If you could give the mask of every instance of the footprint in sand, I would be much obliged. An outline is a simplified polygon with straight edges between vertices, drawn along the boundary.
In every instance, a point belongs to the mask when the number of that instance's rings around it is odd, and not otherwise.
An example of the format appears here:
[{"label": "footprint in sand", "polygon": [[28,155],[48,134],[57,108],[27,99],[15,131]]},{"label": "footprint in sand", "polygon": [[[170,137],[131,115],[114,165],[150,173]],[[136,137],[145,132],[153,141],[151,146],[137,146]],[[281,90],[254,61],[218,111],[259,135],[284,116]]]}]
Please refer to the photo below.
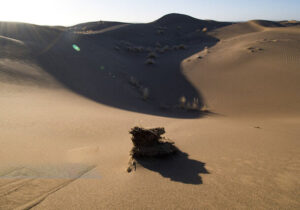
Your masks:
[{"label": "footprint in sand", "polygon": [[0,209],[29,209],[37,205],[45,199],[51,194],[65,187],[69,184],[85,175],[96,167],[91,165],[77,164],[63,164],[65,165],[49,166],[21,167],[7,170],[7,172],[0,177]]},{"label": "footprint in sand", "polygon": [[25,166],[3,169],[0,172],[0,209],[29,209],[37,205],[45,199],[51,194],[63,188],[82,177],[89,179],[99,179],[101,178],[99,174],[95,169],[95,165],[94,163],[99,152],[99,147],[82,147],[69,150],[66,154],[66,160],[58,164],[50,164],[29,166]]}]

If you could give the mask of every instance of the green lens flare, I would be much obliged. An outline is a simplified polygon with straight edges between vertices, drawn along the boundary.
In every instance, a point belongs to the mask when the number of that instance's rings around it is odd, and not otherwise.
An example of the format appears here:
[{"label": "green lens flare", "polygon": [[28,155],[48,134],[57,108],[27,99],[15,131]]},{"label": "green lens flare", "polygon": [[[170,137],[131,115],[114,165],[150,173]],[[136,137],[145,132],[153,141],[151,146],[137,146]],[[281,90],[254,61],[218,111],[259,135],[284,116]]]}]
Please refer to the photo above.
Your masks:
[{"label": "green lens flare", "polygon": [[79,53],[80,49],[76,44],[74,44],[72,45],[72,46],[74,50],[78,51]]}]

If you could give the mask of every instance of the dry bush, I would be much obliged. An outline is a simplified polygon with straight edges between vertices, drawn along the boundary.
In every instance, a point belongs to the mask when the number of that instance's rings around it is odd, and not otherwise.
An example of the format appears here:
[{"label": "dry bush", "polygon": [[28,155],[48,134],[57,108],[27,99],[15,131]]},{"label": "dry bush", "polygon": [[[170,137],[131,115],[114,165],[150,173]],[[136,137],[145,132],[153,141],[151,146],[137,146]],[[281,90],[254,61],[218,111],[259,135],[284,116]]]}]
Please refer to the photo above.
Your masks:
[{"label": "dry bush", "polygon": [[126,51],[133,52],[134,50],[134,48],[130,46],[129,46],[125,48],[128,50]]},{"label": "dry bush", "polygon": [[179,98],[179,107],[181,108],[185,108],[186,101],[187,101],[185,96],[183,96]]},{"label": "dry bush", "polygon": [[149,88],[141,86],[143,85],[141,84],[140,83],[135,77],[131,76],[129,79],[129,83],[138,90],[141,95],[143,100],[145,100],[149,99],[150,92]]},{"label": "dry bush", "polygon": [[171,48],[174,50],[178,50],[179,48],[179,46],[177,45],[175,45]]},{"label": "dry bush", "polygon": [[178,49],[182,49],[180,50],[185,49],[186,49],[186,46],[184,44],[180,44],[178,47]]},{"label": "dry bush", "polygon": [[148,47],[144,50],[149,53],[153,51],[151,47]]},{"label": "dry bush", "polygon": [[116,46],[113,48],[117,51],[120,51],[121,50],[120,47]]},{"label": "dry bush", "polygon": [[155,60],[150,58],[146,60],[145,63],[145,64],[150,65],[154,65],[155,64]]},{"label": "dry bush", "polygon": [[155,46],[159,48],[161,47],[161,44],[158,42],[157,43],[156,41]]},{"label": "dry bush", "polygon": [[165,50],[162,48],[158,49],[157,52],[159,52],[161,54],[165,53]]},{"label": "dry bush", "polygon": [[136,53],[140,52],[139,47],[133,47],[132,46],[131,51]]},{"label": "dry bush", "polygon": [[126,46],[127,51],[137,53],[145,52],[143,51],[145,50],[144,47],[139,46],[127,45]]},{"label": "dry bush", "polygon": [[151,52],[147,55],[147,59],[148,58],[154,59],[158,57],[157,56],[156,53],[152,52]]},{"label": "dry bush", "polygon": [[159,53],[161,49],[162,48],[156,47],[155,50],[155,52]]},{"label": "dry bush", "polygon": [[192,109],[199,109],[199,99],[197,98],[193,98],[192,107]]},{"label": "dry bush", "polygon": [[200,111],[199,100],[198,98],[193,98],[193,100],[190,104],[190,102],[187,103],[185,108],[189,111]]},{"label": "dry bush", "polygon": [[134,77],[132,75],[129,79],[129,83],[135,87],[140,87],[139,81]]},{"label": "dry bush", "polygon": [[141,93],[142,91],[142,94],[143,100],[147,100],[149,97],[149,93],[150,95],[149,91],[150,93],[149,88],[144,88],[146,87],[142,88]]},{"label": "dry bush", "polygon": [[166,44],[163,48],[162,47],[163,51],[167,51],[171,48],[167,45]]},{"label": "dry bush", "polygon": [[[184,109],[187,111],[205,111],[203,110],[202,110],[204,106],[202,108],[200,105],[199,99],[197,98],[193,98],[192,102],[188,101],[187,100],[185,96],[183,96],[179,98],[179,108]],[[207,108],[206,105],[205,107]]]},{"label": "dry bush", "polygon": [[138,52],[144,52],[145,48],[144,50],[144,47],[138,46],[140,47],[137,47]]},{"label": "dry bush", "polygon": [[205,103],[201,108],[200,110],[201,112],[205,112],[209,113],[210,112],[208,107]]},{"label": "dry bush", "polygon": [[163,35],[164,34],[164,30],[159,29],[159,31],[158,29],[156,33],[159,35]]},{"label": "dry bush", "polygon": [[207,55],[209,52],[209,50],[207,46],[204,48],[204,55]]}]

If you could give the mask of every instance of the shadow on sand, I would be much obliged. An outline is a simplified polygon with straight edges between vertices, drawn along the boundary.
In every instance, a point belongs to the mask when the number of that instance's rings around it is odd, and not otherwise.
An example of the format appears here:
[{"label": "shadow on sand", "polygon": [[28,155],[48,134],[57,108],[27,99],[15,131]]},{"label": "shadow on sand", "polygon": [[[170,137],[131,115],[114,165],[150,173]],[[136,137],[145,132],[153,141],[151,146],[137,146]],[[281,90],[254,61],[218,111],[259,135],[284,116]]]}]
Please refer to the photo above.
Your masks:
[{"label": "shadow on sand", "polygon": [[[181,70],[181,61],[186,58],[200,51],[207,45],[214,45],[216,41],[200,45],[184,51],[173,52],[159,57],[156,64],[152,66],[146,66],[144,63],[148,53],[134,54],[127,52],[113,52],[108,48],[113,48],[113,44],[107,45],[107,38],[95,35],[90,37],[81,37],[79,41],[70,41],[65,37],[50,50],[44,53],[38,57],[39,65],[65,86],[74,92],[99,103],[118,108],[135,112],[175,118],[197,118],[208,114],[198,111],[187,111],[174,108],[179,105],[179,100],[183,95],[188,103],[192,103],[194,98],[198,99],[200,108],[205,103],[200,92],[186,79]],[[150,92],[148,101],[142,100],[142,94],[140,90],[130,84],[130,77],[136,78]],[[73,43],[77,43],[81,48],[81,52],[75,52],[71,47]]]},{"label": "shadow on sand", "polygon": [[[194,99],[197,99],[200,107],[204,105],[204,100],[200,92],[187,79],[181,69],[181,62],[186,58],[206,48],[214,45],[220,40],[205,33],[201,33],[195,32],[199,25],[214,24],[210,27],[220,27],[227,24],[188,19],[182,23],[182,28],[178,29],[176,22],[168,26],[168,32],[161,36],[156,34],[156,30],[164,23],[157,22],[146,24],[130,24],[114,30],[109,30],[104,33],[79,34],[70,30],[64,31],[47,49],[37,56],[37,61],[42,68],[53,76],[67,88],[80,95],[100,103],[126,110],[153,115],[177,118],[197,118],[207,114],[200,111],[187,112],[183,110],[173,109],[179,104],[179,100],[183,95],[186,99],[187,103],[192,103]],[[155,65],[145,65],[148,53],[145,49],[143,52],[132,52],[120,43],[124,42],[136,47],[154,50],[160,49],[164,46],[168,46],[168,50],[163,53],[156,52]],[[148,101],[142,100],[142,91],[130,85],[130,78],[134,78],[139,81],[143,88],[147,88],[150,92]],[[180,43],[188,47],[185,49],[173,49],[174,46],[178,46]],[[81,50],[74,50],[72,45],[76,44]],[[161,47],[156,47],[158,42]],[[178,19],[186,18],[179,16]]]},{"label": "shadow on sand", "polygon": [[198,185],[203,183],[202,178],[199,174],[209,174],[209,171],[205,167],[205,163],[195,160],[189,159],[188,154],[180,151],[175,155],[171,156],[162,158],[140,158],[136,159],[138,163],[145,168],[149,169],[149,170],[157,172],[163,176],[163,177],[168,178],[172,181],[179,182],[187,184],[193,184]]},{"label": "shadow on sand", "polygon": [[[183,60],[208,47],[215,45],[219,40],[208,33],[201,31],[202,27],[211,30],[227,25],[231,23],[200,20],[182,14],[169,14],[153,22],[145,24],[121,24],[119,28],[118,23],[102,22],[86,23],[71,27],[51,27],[9,22],[0,23],[0,35],[8,38],[2,39],[2,43],[7,49],[3,55],[16,57],[18,56],[22,59],[33,59],[40,67],[51,75],[64,86],[75,93],[99,103],[125,110],[141,113],[176,118],[197,118],[207,114],[200,111],[190,112],[178,109],[179,99],[185,96],[187,105],[196,100],[200,108],[205,104],[199,89],[193,86],[182,71],[181,65]],[[150,51],[156,53],[155,64],[151,65],[144,64]],[[140,83],[138,88],[129,83],[132,78]],[[148,99],[143,101],[143,90],[148,89]]]}]

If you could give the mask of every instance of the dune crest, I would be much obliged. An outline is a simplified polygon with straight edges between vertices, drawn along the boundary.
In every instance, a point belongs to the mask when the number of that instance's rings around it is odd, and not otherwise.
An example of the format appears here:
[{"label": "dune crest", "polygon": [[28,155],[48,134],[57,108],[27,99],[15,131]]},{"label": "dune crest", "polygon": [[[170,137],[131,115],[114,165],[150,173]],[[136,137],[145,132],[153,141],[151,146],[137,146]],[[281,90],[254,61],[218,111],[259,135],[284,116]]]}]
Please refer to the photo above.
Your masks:
[{"label": "dune crest", "polygon": [[[136,24],[104,21],[84,23],[69,27],[55,26],[41,26],[23,23],[0,22],[0,209],[171,209],[299,209],[299,175],[300,75],[300,29],[298,21],[270,21],[258,20],[239,23],[220,22],[209,20],[201,20],[181,14],[170,14],[152,22]],[[176,142],[177,154],[164,159],[140,159],[135,173],[129,173],[125,171],[132,146],[128,132],[133,126],[144,127],[165,127],[168,132],[168,137]],[[165,149],[175,148],[169,145]]]}]

